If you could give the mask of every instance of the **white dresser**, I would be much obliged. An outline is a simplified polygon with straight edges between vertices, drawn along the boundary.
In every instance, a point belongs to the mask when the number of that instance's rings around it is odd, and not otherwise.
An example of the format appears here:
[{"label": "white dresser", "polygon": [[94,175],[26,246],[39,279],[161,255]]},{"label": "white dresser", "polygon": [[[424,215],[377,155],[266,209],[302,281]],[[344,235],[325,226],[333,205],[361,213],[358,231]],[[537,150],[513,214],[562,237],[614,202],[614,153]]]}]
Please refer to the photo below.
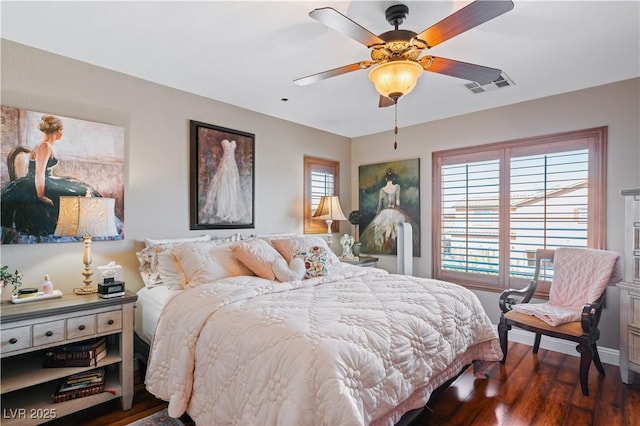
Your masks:
[{"label": "white dresser", "polygon": [[622,380],[625,384],[633,383],[633,373],[640,373],[640,189],[620,191],[625,198],[625,239],[624,262],[624,280],[618,284],[620,292],[620,368]]}]

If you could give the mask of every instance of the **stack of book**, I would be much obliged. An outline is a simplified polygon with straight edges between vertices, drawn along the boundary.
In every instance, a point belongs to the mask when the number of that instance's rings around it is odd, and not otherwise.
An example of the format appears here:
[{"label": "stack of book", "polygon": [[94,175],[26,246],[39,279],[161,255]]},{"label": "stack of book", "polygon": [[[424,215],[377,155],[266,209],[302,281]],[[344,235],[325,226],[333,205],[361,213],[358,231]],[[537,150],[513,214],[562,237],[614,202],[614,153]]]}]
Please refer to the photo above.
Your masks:
[{"label": "stack of book", "polygon": [[105,368],[100,368],[72,375],[68,377],[59,385],[57,390],[53,396],[53,402],[55,403],[67,401],[73,399],[89,396],[104,392],[105,388]]},{"label": "stack of book", "polygon": [[97,363],[107,355],[107,346],[105,336],[92,341],[58,347],[46,352],[43,366],[47,368],[52,367],[68,367],[97,366]]}]

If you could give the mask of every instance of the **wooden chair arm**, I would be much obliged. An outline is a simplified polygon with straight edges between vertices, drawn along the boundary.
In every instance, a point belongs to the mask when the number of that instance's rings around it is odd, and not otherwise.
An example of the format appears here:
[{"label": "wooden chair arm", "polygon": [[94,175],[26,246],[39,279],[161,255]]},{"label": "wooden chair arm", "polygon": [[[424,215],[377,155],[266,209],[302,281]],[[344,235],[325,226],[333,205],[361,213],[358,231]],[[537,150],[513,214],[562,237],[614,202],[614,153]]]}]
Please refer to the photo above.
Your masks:
[{"label": "wooden chair arm", "polygon": [[[528,303],[533,296],[537,285],[537,281],[533,280],[523,289],[508,289],[503,291],[500,296],[499,301],[499,306],[503,313],[505,313],[511,310],[513,305],[520,303]],[[519,302],[517,298],[522,298]]]},{"label": "wooden chair arm", "polygon": [[605,294],[604,292],[600,299],[593,303],[584,305],[581,316],[581,324],[583,332],[587,334],[591,334],[593,332],[597,329],[602,311],[605,301]]}]

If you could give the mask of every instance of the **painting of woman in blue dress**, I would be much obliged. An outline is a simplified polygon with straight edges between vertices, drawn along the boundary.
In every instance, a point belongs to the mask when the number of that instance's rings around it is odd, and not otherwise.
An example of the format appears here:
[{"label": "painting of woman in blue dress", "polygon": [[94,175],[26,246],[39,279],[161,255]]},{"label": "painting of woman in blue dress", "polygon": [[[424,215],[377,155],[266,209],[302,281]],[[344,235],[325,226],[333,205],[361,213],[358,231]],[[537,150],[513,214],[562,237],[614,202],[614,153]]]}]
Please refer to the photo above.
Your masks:
[{"label": "painting of woman in blue dress", "polygon": [[[7,170],[8,182],[4,183],[2,188],[0,210],[2,230],[2,243],[58,242],[62,239],[53,235],[56,227],[61,196],[88,196],[99,197],[104,196],[93,186],[77,177],[56,173],[61,161],[57,151],[65,133],[65,125],[60,117],[44,114],[37,121],[36,126],[41,134],[39,141],[31,148],[26,144],[18,144],[12,147],[7,154]],[[26,112],[3,107],[3,118],[12,117],[24,117]],[[122,232],[122,221],[116,217],[120,236]],[[3,146],[5,141],[5,135],[3,135]]]},{"label": "painting of woman in blue dress", "polygon": [[[419,203],[419,159],[364,166],[360,166],[359,175],[359,208],[363,216],[360,237],[362,245],[361,252],[376,254],[396,254],[398,226],[401,223],[411,223],[413,235],[413,252],[415,256],[420,256],[419,231],[420,208]],[[398,170],[402,172],[404,176],[402,179]]]}]

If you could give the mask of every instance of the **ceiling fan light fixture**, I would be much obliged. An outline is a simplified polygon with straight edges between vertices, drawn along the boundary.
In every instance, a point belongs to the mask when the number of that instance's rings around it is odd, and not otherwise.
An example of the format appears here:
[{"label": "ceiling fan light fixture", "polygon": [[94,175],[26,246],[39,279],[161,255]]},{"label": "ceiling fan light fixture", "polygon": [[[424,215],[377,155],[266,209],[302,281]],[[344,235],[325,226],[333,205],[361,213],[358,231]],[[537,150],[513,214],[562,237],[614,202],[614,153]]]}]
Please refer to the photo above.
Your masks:
[{"label": "ceiling fan light fixture", "polygon": [[423,70],[422,66],[417,62],[408,60],[396,60],[394,61],[386,62],[379,65],[370,71],[369,78],[374,84],[376,89],[380,95],[396,99],[411,92],[416,85],[419,78],[422,74]]}]

